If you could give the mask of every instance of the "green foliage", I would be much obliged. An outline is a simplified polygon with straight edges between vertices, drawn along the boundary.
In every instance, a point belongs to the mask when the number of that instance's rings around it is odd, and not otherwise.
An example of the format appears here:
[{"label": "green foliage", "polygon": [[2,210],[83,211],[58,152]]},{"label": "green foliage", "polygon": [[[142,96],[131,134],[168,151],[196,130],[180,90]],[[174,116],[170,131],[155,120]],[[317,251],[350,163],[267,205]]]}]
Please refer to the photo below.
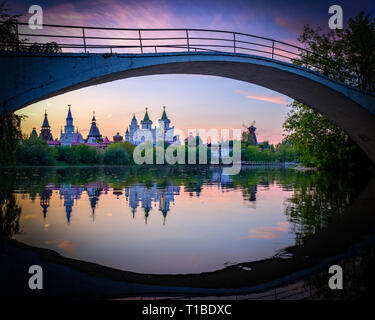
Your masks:
[{"label": "green foliage", "polygon": [[69,147],[71,148],[66,150],[65,159],[68,164],[73,165],[77,165],[80,161],[80,150],[78,150],[74,147]]},{"label": "green foliage", "polygon": [[70,149],[73,149],[73,153],[77,154],[79,156],[79,160],[78,161],[84,164],[91,164],[98,163],[99,158],[98,157],[98,153],[96,149],[82,144],[82,145],[75,146]]},{"label": "green foliage", "polygon": [[20,43],[17,34],[17,27],[16,23],[19,16],[7,14],[8,9],[5,8],[5,1],[0,4],[0,51],[18,51]]},{"label": "green foliage", "polygon": [[11,113],[3,117],[0,117],[0,165],[14,165],[16,158],[16,152],[17,146],[19,142],[22,138],[21,126],[21,122],[24,116],[20,116],[13,113]]},{"label": "green foliage", "polygon": [[[312,55],[309,59],[309,67],[312,67],[319,71],[325,70],[327,75],[338,80],[343,81],[362,90],[371,92],[375,92],[375,54],[375,19],[361,11],[355,18],[348,19],[348,28],[331,30],[324,34],[321,34],[321,28],[313,29],[308,25],[306,25],[302,34],[298,39],[309,50],[315,54],[328,58],[329,60],[322,59]],[[299,65],[305,64],[305,56],[301,59],[296,59],[294,62]]]},{"label": "green foliage", "polygon": [[93,147],[87,146],[82,144],[82,145],[75,146],[69,147],[71,146],[58,146],[51,149],[55,149],[54,154],[57,161],[62,161],[67,163],[71,165],[86,164],[102,164],[103,160],[103,154],[102,150],[99,150]]},{"label": "green foliage", "polygon": [[283,126],[288,134],[288,139],[293,145],[295,150],[301,154],[300,159],[303,164],[309,166],[313,166],[323,169],[337,169],[354,168],[368,161],[364,153],[350,138],[344,131],[338,128],[326,118],[301,103],[292,102],[291,109]]},{"label": "green foliage", "polygon": [[298,160],[299,156],[294,150],[292,144],[284,140],[284,141],[276,146],[275,151],[275,156],[278,161],[283,162],[293,162]]},{"label": "green foliage", "polygon": [[110,146],[105,150],[104,157],[104,164],[111,165],[122,165],[129,164],[130,160],[129,156],[125,150],[120,146],[112,145],[114,146]]},{"label": "green foliage", "polygon": [[17,162],[21,164],[36,165],[34,166],[43,165],[55,165],[55,159],[53,153],[44,140],[43,140],[38,137],[33,136],[28,139],[23,140],[22,142],[18,144],[17,149]]},{"label": "green foliage", "polygon": [[245,149],[246,151],[244,160],[249,161],[260,161],[261,157],[261,152],[258,146],[249,146]]},{"label": "green foliage", "polygon": [[122,142],[114,143],[113,143],[107,147],[107,149],[118,148],[120,148],[124,150],[127,154],[130,162],[128,163],[134,163],[133,157],[133,153],[136,146],[133,144],[127,141]]},{"label": "green foliage", "polygon": [[242,160],[247,161],[270,162],[292,162],[298,160],[298,156],[295,152],[292,145],[284,141],[276,146],[270,145],[266,142],[267,143],[255,146],[248,145],[246,148],[244,144],[242,147]]},{"label": "green foliage", "polygon": [[[309,59],[309,65],[317,70],[325,69],[325,74],[333,78],[347,83],[360,89],[371,92],[375,92],[375,20],[362,12],[353,19],[349,19],[348,27],[342,30],[336,29],[323,34],[319,28],[314,30],[307,25],[298,40],[314,53],[331,59],[331,61],[313,58]],[[302,154],[300,158],[304,165],[313,166],[324,169],[340,169],[364,167],[370,163],[366,155],[343,130],[339,128],[323,116],[296,101],[291,104],[291,110],[288,114],[283,126],[287,133],[287,138],[293,145],[296,151]],[[304,65],[304,59],[293,61],[299,65]],[[342,67],[343,65],[351,67],[350,69]]]}]

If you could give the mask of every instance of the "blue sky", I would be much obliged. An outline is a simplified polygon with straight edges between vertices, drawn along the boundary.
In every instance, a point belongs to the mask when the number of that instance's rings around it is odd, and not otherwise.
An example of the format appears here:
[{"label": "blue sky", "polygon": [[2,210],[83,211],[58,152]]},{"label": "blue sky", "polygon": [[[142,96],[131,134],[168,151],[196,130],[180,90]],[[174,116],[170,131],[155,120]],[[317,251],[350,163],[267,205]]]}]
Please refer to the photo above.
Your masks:
[{"label": "blue sky", "polygon": [[[24,123],[23,129],[27,134],[35,126],[39,131],[45,107],[47,108],[54,136],[58,138],[58,133],[65,120],[67,104],[71,103],[75,123],[86,137],[93,111],[95,111],[102,134],[110,138],[118,132],[124,133],[134,112],[139,119],[143,114],[144,108],[148,106],[154,125],[161,114],[163,105],[167,105],[167,112],[175,126],[184,130],[191,128],[240,128],[243,123],[248,124],[255,120],[260,140],[270,140],[273,144],[282,140],[282,123],[288,110],[286,104],[290,103],[291,99],[275,92],[247,83],[217,77],[182,75],[166,75],[145,77],[121,80],[68,93],[29,106],[20,112],[30,117]],[[284,1],[183,1],[179,0],[167,1],[124,1],[118,0],[98,1],[79,1],[12,1],[8,3],[12,13],[25,14],[24,19],[29,18],[27,13],[29,5],[38,4],[44,9],[44,23],[109,27],[148,28],[201,28],[231,30],[273,38],[296,44],[305,24],[327,28],[329,5],[338,4],[342,6],[345,20],[362,10],[375,16],[375,6],[374,1]]]}]

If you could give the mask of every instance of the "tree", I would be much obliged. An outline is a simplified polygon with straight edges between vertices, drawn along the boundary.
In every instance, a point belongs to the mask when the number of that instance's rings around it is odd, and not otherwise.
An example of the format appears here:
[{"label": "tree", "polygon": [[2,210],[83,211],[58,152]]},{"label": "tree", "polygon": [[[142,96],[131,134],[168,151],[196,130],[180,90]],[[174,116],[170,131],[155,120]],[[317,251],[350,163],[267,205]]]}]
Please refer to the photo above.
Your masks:
[{"label": "tree", "polygon": [[133,163],[134,163],[133,157],[133,153],[136,146],[133,144],[127,141],[123,141],[123,142],[114,143],[110,145],[107,149],[110,148],[120,148],[124,150],[127,154],[130,162]]},{"label": "tree", "polygon": [[16,149],[19,142],[22,139],[21,122],[24,116],[18,115],[12,113],[4,117],[0,117],[0,165],[11,165],[15,163],[16,157]]},{"label": "tree", "polygon": [[[348,27],[342,30],[338,29],[322,34],[320,28],[314,30],[307,25],[298,40],[304,44],[308,50],[314,53],[309,59],[309,66],[316,70],[325,69],[328,76],[338,80],[343,81],[362,90],[374,92],[375,88],[375,34],[375,20],[362,12],[353,19],[349,19]],[[283,126],[287,133],[287,139],[292,143],[295,150],[301,153],[301,161],[306,165],[314,166],[325,169],[362,167],[370,163],[366,155],[343,130],[339,128],[323,116],[295,100],[291,105],[291,110],[288,114]],[[294,60],[294,64],[304,65],[305,57]],[[327,59],[317,58],[318,55]]]},{"label": "tree", "polygon": [[97,153],[95,148],[82,144],[77,146],[72,147],[72,149],[78,154],[79,160],[81,163],[88,164],[92,164],[97,163],[97,159],[96,154]]},{"label": "tree", "polygon": [[292,109],[288,114],[288,118],[284,124],[284,128],[288,133],[288,139],[293,143],[294,149],[301,153],[300,158],[301,162],[308,166],[314,166],[324,169],[330,169],[337,168],[341,169],[348,168],[354,168],[361,163],[363,159],[367,159],[363,152],[350,138],[344,131],[338,128],[326,118],[304,105],[294,101],[291,105]]},{"label": "tree", "polygon": [[0,51],[18,51],[20,43],[19,39],[17,35],[17,20],[19,17],[19,15],[11,15],[7,14],[8,9],[5,6],[5,2],[0,3]]},{"label": "tree", "polygon": [[[52,42],[40,45],[34,44],[30,46],[22,45],[28,40],[20,40],[18,36],[18,31],[17,20],[20,15],[10,15],[6,12],[9,10],[5,8],[5,2],[0,3],[0,51],[20,51],[43,52],[61,52],[61,48],[54,42]],[[11,113],[9,113],[4,116],[0,117],[0,164],[5,165],[11,165],[15,163],[16,159],[16,152],[17,146],[22,137],[21,128],[21,122],[24,116]],[[2,108],[6,110],[6,106],[3,102]]]},{"label": "tree", "polygon": [[283,162],[292,162],[297,160],[299,155],[295,153],[293,149],[293,145],[288,141],[284,139],[281,143],[277,144],[275,150],[275,156],[278,161]]},{"label": "tree", "polygon": [[65,151],[65,160],[68,164],[73,165],[75,165],[79,163],[80,159],[80,150],[75,148],[76,147],[68,147]]},{"label": "tree", "polygon": [[129,156],[125,150],[120,146],[116,144],[115,144],[108,146],[106,150],[105,149],[104,160],[104,164],[113,165],[122,165],[129,164],[130,160]]},{"label": "tree", "polygon": [[55,165],[55,159],[52,152],[51,147],[50,149],[44,140],[38,137],[31,136],[30,138],[22,140],[17,147],[17,162],[21,164],[38,165]]}]

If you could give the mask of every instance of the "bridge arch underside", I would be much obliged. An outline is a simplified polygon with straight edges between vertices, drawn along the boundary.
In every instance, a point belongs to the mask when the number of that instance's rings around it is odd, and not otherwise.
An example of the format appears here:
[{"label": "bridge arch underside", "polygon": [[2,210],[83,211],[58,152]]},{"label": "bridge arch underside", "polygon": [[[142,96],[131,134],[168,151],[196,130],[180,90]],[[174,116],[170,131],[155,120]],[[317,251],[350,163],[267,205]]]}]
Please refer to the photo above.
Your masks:
[{"label": "bridge arch underside", "polygon": [[[172,74],[185,74],[218,76],[243,81],[262,86],[288,96],[305,104],[315,110],[346,131],[351,138],[362,148],[371,160],[375,164],[375,96],[365,96],[360,92],[319,75],[311,71],[304,71],[300,68],[291,67],[280,62],[254,63],[243,61],[226,61],[222,59],[212,59],[200,61],[195,61],[191,57],[185,61],[162,61],[151,62],[142,56],[143,61],[139,62],[133,57],[126,63],[124,57],[118,65],[114,61],[108,66],[91,62],[86,64],[86,68],[81,67],[83,72],[77,77],[81,79],[76,84],[72,81],[77,73],[77,64],[72,71],[68,67],[57,73],[45,66],[50,71],[53,85],[49,85],[47,80],[40,80],[48,83],[39,83],[37,87],[38,94],[33,96],[28,89],[27,94],[28,98],[22,98],[23,93],[19,92],[17,97],[18,107],[5,108],[7,112],[22,108],[28,105],[63,93],[90,86],[127,78],[151,75]],[[104,59],[110,62],[111,58]]]}]

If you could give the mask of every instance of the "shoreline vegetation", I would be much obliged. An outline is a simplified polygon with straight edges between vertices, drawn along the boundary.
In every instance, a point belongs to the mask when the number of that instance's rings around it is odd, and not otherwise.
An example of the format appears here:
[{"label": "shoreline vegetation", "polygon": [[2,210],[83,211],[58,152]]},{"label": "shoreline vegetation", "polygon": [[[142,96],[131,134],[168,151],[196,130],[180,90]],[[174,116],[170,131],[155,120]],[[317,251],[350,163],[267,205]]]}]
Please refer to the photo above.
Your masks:
[{"label": "shoreline vegetation", "polygon": [[[32,136],[28,138],[23,138],[17,146],[16,150],[15,163],[16,166],[81,166],[88,165],[92,166],[99,165],[145,165],[135,163],[133,155],[136,146],[127,141],[123,142],[111,143],[105,150],[85,145],[69,146],[55,146],[51,147],[42,139],[38,137]],[[241,141],[241,165],[282,165],[285,163],[294,163],[298,162],[298,156],[293,150],[292,146],[286,142],[280,143],[276,147],[265,142],[258,145],[252,145],[245,141]],[[191,153],[190,146],[186,141],[184,145],[171,146],[165,145],[164,149],[161,153],[164,157],[162,165],[225,165],[220,159],[220,163],[212,163],[211,158],[211,148],[203,144],[200,138],[197,136],[195,151],[193,148],[193,161],[195,153],[195,163],[190,163]],[[184,163],[169,164],[166,160],[166,150],[172,147],[176,156],[177,152],[177,148],[181,148],[184,155]],[[152,165],[159,165],[159,147],[152,147]],[[206,163],[201,163],[200,159],[201,147],[206,155],[207,159]],[[227,149],[229,157],[233,156],[232,146],[234,141],[229,141],[229,146]]]}]

